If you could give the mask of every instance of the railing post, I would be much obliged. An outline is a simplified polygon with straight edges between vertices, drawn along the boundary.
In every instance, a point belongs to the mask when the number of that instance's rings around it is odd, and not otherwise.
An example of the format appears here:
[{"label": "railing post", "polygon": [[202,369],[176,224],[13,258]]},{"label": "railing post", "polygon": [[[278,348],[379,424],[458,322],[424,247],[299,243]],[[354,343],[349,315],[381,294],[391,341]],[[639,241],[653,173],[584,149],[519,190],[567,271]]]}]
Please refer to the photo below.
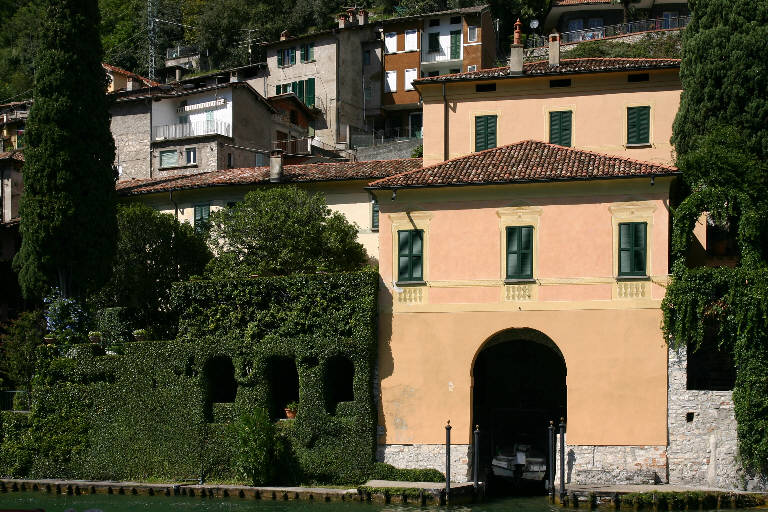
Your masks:
[{"label": "railing post", "polygon": [[548,469],[548,486],[547,490],[553,500],[554,498],[554,466],[555,462],[554,451],[554,424],[552,420],[550,420],[548,428],[548,449],[547,453]]},{"label": "railing post", "polygon": [[479,441],[480,433],[479,428],[477,424],[473,433],[474,435],[473,443],[474,441],[473,450],[473,476],[474,488],[477,489],[479,481],[479,448],[480,450]]},{"label": "railing post", "polygon": [[561,417],[559,426],[560,442],[560,500],[562,504],[565,497],[565,425],[564,418]]},{"label": "railing post", "polygon": [[449,502],[450,490],[450,444],[451,446],[450,433],[452,428],[450,424],[450,420],[448,420],[445,427],[446,433],[446,471],[445,469],[446,483],[445,489],[446,495],[446,506]]}]

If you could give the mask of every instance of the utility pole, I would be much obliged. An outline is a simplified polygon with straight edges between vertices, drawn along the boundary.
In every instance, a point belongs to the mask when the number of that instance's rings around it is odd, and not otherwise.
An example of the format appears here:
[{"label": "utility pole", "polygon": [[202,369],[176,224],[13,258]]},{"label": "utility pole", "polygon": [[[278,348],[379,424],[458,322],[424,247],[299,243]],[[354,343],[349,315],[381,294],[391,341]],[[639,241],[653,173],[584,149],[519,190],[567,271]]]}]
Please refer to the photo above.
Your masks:
[{"label": "utility pole", "polygon": [[156,52],[155,29],[155,15],[152,0],[147,0],[148,32],[148,79],[155,80],[155,56]]}]

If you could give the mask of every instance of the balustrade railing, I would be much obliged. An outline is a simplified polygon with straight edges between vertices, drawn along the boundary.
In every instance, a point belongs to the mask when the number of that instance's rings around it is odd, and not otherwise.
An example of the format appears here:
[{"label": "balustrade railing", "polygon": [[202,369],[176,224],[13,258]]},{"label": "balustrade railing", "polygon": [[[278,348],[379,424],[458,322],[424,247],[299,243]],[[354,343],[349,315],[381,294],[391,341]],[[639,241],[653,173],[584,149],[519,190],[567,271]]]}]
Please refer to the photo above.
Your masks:
[{"label": "balustrade railing", "polygon": [[227,136],[231,136],[231,127],[230,123],[215,121],[200,121],[200,122],[172,124],[166,125],[153,126],[153,141],[184,138],[197,136],[217,134]]},{"label": "balustrade railing", "polygon": [[[575,43],[637,33],[684,28],[690,22],[690,16],[674,16],[661,18],[639,20],[613,25],[588,28],[580,30],[565,32],[561,34],[561,44]],[[529,35],[526,46],[530,48],[546,47],[548,43],[547,36],[537,35]]]}]

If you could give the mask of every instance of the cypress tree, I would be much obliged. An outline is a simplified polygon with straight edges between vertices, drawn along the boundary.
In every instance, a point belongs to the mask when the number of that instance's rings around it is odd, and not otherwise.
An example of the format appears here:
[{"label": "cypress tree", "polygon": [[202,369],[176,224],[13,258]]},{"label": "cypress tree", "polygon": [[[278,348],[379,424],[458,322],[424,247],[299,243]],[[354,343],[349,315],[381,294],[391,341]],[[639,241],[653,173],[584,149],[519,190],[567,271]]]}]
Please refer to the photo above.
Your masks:
[{"label": "cypress tree", "polygon": [[106,92],[107,78],[101,66],[102,48],[98,32],[99,14],[96,0],[47,0],[41,45],[35,60],[34,103],[30,110],[26,131],[25,163],[23,168],[24,192],[20,205],[22,245],[14,260],[23,292],[27,298],[39,297],[50,286],[58,286],[64,297],[79,297],[102,284],[109,276],[116,237],[115,172],[113,168],[115,148],[111,133]]}]

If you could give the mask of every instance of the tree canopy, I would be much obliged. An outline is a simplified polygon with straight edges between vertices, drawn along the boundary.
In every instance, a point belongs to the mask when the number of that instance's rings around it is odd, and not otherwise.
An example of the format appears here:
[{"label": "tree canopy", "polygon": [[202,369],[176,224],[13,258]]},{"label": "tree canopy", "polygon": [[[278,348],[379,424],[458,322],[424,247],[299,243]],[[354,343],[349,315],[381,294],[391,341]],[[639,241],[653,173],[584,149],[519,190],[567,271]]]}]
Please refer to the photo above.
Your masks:
[{"label": "tree canopy", "polygon": [[[682,170],[688,194],[675,209],[672,243],[674,261],[672,278],[663,303],[664,329],[674,346],[696,350],[708,341],[732,353],[736,368],[736,380],[733,392],[740,458],[748,471],[768,474],[768,373],[768,191],[768,83],[767,79],[768,65],[761,52],[768,46],[768,0],[727,2],[723,0],[691,0],[692,19],[683,36],[681,75],[683,89],[680,108],[674,124],[672,140],[676,147],[678,167]],[[735,266],[689,266],[687,258],[695,223],[705,214],[708,223],[735,238],[738,251]]]},{"label": "tree canopy", "polygon": [[20,204],[22,245],[14,260],[22,290],[26,297],[40,297],[49,286],[57,286],[64,296],[84,296],[88,291],[101,285],[109,276],[116,235],[115,200],[114,142],[110,130],[105,74],[101,66],[102,52],[98,33],[99,15],[96,0],[64,0],[46,4],[39,49],[35,59],[34,103],[30,110],[25,136],[27,144],[23,174],[25,189]]},{"label": "tree canopy", "polygon": [[111,278],[91,299],[94,305],[100,308],[123,307],[130,311],[136,325],[153,329],[156,335],[167,335],[173,330],[174,322],[170,315],[170,291],[173,282],[187,280],[191,277],[202,273],[211,256],[205,241],[196,234],[189,223],[180,223],[172,215],[159,213],[148,206],[138,203],[118,207],[117,223],[118,227],[117,250],[113,265]]},{"label": "tree canopy", "polygon": [[341,213],[329,211],[322,194],[310,194],[296,187],[286,186],[254,190],[246,195],[243,201],[231,208],[212,212],[210,216],[209,242],[214,248],[215,258],[208,264],[207,273],[216,278],[248,277],[254,275],[284,275],[298,273],[334,272],[359,269],[365,265],[367,260],[364,248],[356,241],[357,229]]}]

